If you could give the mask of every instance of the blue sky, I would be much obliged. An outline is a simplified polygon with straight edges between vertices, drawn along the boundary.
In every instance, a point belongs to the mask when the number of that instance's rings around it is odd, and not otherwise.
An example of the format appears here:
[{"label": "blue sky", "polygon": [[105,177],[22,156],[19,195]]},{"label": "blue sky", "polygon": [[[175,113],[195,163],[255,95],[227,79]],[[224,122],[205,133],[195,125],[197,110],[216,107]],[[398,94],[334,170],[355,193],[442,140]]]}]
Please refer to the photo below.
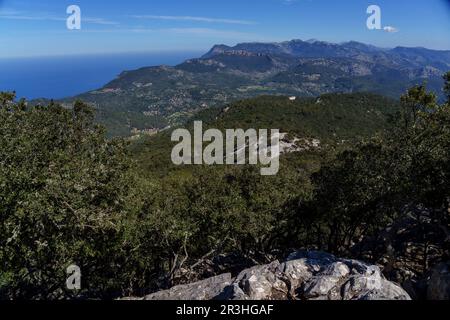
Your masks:
[{"label": "blue sky", "polygon": [[[69,0],[42,0],[38,1],[12,0],[0,0],[0,57],[38,56],[153,51],[207,50],[214,44],[222,43],[230,45],[247,41],[281,41],[293,39],[316,39],[333,42],[355,40],[384,47],[407,46],[420,46],[437,49],[450,49],[450,0],[257,0],[126,0]],[[398,32],[388,32],[381,30],[368,30],[366,26],[367,15],[366,10],[371,3],[380,6],[383,27],[393,27]],[[66,26],[66,8],[70,5],[79,5],[82,15],[82,30],[68,30]]]}]

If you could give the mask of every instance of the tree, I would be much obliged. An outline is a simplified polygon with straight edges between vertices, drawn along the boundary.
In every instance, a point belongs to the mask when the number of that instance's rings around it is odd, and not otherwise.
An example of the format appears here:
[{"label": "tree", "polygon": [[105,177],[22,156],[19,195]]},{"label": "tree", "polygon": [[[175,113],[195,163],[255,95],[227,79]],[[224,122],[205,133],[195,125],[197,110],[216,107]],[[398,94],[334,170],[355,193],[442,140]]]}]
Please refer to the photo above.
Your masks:
[{"label": "tree", "polygon": [[[317,230],[326,241],[315,241],[325,249],[337,253],[346,252],[362,237],[375,234],[404,213],[404,207],[425,206],[432,209],[435,214],[432,218],[436,221],[436,225],[447,226],[450,219],[448,213],[450,193],[448,187],[450,180],[450,106],[446,104],[438,106],[435,101],[435,95],[426,91],[424,85],[411,88],[401,99],[407,110],[400,121],[409,124],[400,130],[392,130],[388,134],[374,137],[338,154],[337,158],[323,165],[320,171],[312,177],[316,188],[314,200],[308,206],[310,230]],[[303,208],[297,208],[301,212]]]},{"label": "tree", "polygon": [[433,93],[427,93],[425,85],[418,85],[409,89],[406,94],[401,96],[400,100],[404,108],[404,113],[403,118],[405,122],[405,126],[408,126],[410,120],[412,117],[412,125],[416,124],[417,119],[419,112],[424,111],[428,111],[432,108],[436,106],[436,95]]},{"label": "tree", "polygon": [[38,106],[25,109],[24,102],[14,103],[14,94],[4,92],[0,97],[0,289],[5,298],[58,298],[74,295],[64,287],[67,267],[72,264],[79,265],[82,273],[82,290],[77,294],[108,295],[109,290],[116,288],[112,283],[121,257],[119,243],[123,227],[122,223],[125,212],[125,198],[129,189],[127,171],[129,166],[123,141],[106,141],[103,129],[93,123],[93,110],[86,104],[76,102],[73,109],[66,109],[52,102],[47,106]]},{"label": "tree", "polygon": [[450,71],[443,76],[444,82],[445,80],[444,89],[445,94],[446,92],[447,98],[447,103],[450,104]]}]

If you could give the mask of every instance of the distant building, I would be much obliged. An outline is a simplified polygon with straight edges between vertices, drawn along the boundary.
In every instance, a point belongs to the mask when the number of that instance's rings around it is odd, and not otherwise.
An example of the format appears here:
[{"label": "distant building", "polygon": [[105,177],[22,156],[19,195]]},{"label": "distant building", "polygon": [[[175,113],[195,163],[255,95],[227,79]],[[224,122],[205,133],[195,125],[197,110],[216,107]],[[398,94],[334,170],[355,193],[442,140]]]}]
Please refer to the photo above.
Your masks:
[{"label": "distant building", "polygon": [[143,129],[132,128],[131,131],[132,134],[135,135],[146,135],[150,136],[154,135],[158,133],[158,129],[153,128],[149,128]]}]

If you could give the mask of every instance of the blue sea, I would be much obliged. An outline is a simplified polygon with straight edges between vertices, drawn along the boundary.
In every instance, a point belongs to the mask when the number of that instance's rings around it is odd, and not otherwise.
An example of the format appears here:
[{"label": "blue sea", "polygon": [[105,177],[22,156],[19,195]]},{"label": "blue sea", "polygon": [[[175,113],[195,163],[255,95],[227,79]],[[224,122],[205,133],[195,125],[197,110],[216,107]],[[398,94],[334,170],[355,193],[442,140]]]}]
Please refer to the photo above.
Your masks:
[{"label": "blue sea", "polygon": [[123,71],[149,66],[160,65],[176,65],[187,59],[201,56],[201,52],[164,52],[162,53],[137,53],[69,56],[59,57],[17,58],[0,59],[0,91],[16,91],[17,97],[30,99],[39,98],[51,98],[56,99],[75,95],[100,88],[114,78]]}]

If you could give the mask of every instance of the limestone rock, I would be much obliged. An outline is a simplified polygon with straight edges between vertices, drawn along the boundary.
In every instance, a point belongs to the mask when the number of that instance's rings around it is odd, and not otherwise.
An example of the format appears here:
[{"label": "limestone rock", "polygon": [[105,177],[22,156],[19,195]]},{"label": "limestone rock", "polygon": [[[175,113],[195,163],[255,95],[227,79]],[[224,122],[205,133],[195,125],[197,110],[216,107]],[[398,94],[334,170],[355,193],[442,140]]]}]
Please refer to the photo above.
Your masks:
[{"label": "limestone rock", "polygon": [[234,282],[234,288],[240,288],[249,300],[271,300],[286,299],[287,285],[282,279],[284,275],[279,270],[280,263],[276,261],[268,265],[258,266],[242,271],[237,277]]},{"label": "limestone rock", "polygon": [[[330,254],[317,251],[299,251],[290,255],[285,262],[275,261],[267,265],[259,265],[243,270],[236,278],[232,279],[231,274],[225,274],[191,284],[178,286],[146,296],[144,300],[206,300],[210,299],[229,300],[287,300],[291,299],[306,300],[410,300],[410,296],[398,285],[385,279],[379,267],[355,260],[338,258]],[[447,287],[441,286],[442,282],[436,280],[437,288],[433,293],[448,290],[448,270],[447,268],[446,279]]]},{"label": "limestone rock", "polygon": [[221,293],[228,286],[232,283],[231,274],[227,273],[201,281],[195,283],[184,285],[176,286],[168,290],[157,292],[144,297],[144,300],[209,300],[213,299]]}]

